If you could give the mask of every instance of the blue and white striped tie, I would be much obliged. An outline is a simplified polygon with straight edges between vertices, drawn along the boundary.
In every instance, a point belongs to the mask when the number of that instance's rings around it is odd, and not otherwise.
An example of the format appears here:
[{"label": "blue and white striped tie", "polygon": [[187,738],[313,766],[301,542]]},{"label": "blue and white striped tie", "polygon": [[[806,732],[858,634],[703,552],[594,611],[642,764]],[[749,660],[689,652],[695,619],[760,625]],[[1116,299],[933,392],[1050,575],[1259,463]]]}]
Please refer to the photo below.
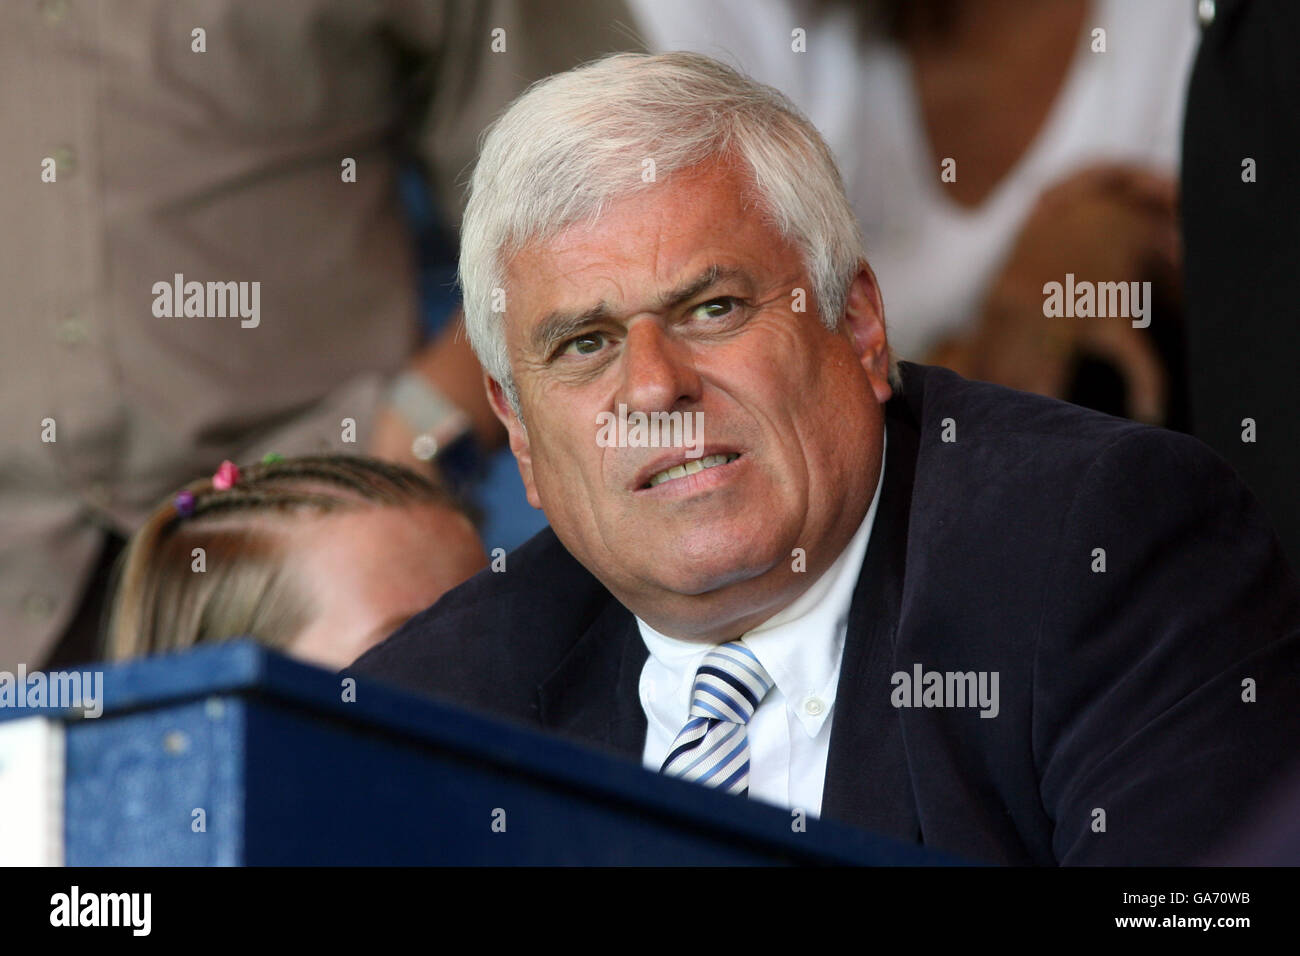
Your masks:
[{"label": "blue and white striped tie", "polygon": [[775,683],[754,655],[739,639],[719,646],[705,656],[696,674],[687,723],[676,737],[661,768],[663,773],[708,785],[732,794],[748,795],[750,756],[746,727],[759,704]]}]

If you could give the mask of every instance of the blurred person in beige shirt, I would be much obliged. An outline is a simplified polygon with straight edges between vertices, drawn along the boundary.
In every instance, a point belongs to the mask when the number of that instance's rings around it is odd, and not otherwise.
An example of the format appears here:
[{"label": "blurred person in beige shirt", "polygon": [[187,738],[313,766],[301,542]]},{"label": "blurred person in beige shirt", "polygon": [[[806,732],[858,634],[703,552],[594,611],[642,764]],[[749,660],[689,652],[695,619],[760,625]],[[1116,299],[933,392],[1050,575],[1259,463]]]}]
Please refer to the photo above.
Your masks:
[{"label": "blurred person in beige shirt", "polygon": [[108,569],[127,535],[164,496],[223,459],[255,459],[266,453],[369,452],[400,460],[408,455],[415,427],[394,401],[394,380],[411,371],[485,443],[496,441],[498,428],[482,394],[479,370],[455,325],[427,347],[420,345],[414,255],[396,184],[404,156],[419,156],[448,220],[458,222],[463,200],[459,186],[484,125],[531,81],[613,49],[634,46],[620,0],[453,2],[442,0],[119,0],[17,0],[0,5],[0,219],[0,293],[0,669],[68,665],[93,656]]}]

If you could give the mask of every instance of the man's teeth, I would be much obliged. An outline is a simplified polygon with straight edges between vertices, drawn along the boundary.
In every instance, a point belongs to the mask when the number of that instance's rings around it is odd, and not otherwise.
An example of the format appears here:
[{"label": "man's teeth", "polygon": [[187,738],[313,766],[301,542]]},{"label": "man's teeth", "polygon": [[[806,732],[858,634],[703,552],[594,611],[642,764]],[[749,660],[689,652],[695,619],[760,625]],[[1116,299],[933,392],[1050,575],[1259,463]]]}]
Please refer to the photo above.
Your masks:
[{"label": "man's teeth", "polygon": [[660,472],[651,477],[649,481],[649,486],[654,487],[664,482],[700,472],[700,471],[733,461],[739,457],[739,452],[728,454],[717,454],[698,459],[688,461]]}]

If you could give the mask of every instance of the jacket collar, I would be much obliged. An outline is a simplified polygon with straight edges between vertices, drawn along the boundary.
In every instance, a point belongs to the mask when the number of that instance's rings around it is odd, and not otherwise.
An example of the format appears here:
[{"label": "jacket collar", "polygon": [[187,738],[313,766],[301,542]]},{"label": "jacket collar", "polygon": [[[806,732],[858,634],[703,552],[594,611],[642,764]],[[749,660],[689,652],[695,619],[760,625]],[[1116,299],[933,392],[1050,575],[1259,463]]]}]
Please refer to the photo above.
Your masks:
[{"label": "jacket collar", "polygon": [[904,582],[910,510],[919,440],[919,425],[906,401],[900,397],[887,404],[888,453],[877,515],[851,604],[833,722],[821,815],[912,842],[921,838],[898,712],[888,701]]}]

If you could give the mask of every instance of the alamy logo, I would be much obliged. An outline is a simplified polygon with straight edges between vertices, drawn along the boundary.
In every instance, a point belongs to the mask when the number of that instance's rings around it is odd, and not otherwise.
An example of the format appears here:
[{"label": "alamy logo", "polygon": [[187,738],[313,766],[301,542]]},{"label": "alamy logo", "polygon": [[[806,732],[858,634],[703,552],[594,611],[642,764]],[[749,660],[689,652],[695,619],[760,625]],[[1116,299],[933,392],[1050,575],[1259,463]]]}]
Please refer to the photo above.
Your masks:
[{"label": "alamy logo", "polygon": [[0,670],[0,708],[45,708],[82,710],[86,718],[99,718],[103,711],[103,671],[41,672],[27,673],[26,666],[20,663],[17,674]]},{"label": "alamy logo", "polygon": [[1152,282],[1100,282],[1082,281],[1075,283],[1074,273],[1067,273],[1064,284],[1054,281],[1043,284],[1044,297],[1043,315],[1050,318],[1069,317],[1114,317],[1131,318],[1133,328],[1145,328],[1150,325],[1151,293]]},{"label": "alamy logo", "polygon": [[183,274],[176,273],[171,283],[161,281],[154,283],[151,290],[155,297],[152,309],[153,315],[160,318],[183,317],[206,317],[213,318],[240,317],[242,328],[256,328],[260,323],[260,281],[242,281],[210,282],[185,281]]},{"label": "alamy logo", "polygon": [[134,936],[148,936],[151,931],[151,893],[82,893],[77,885],[73,885],[68,893],[56,893],[51,898],[50,924],[55,927],[130,927]]},{"label": "alamy logo", "polygon": [[596,414],[597,434],[596,439],[598,447],[685,447],[687,459],[697,459],[702,455],[704,446],[703,429],[703,412],[628,412],[626,404],[619,403],[617,413],[606,411]]},{"label": "alamy logo", "polygon": [[912,672],[898,671],[891,676],[891,682],[894,686],[890,699],[894,708],[980,708],[980,718],[995,718],[999,712],[999,672],[974,671],[958,672],[925,671],[920,663],[914,663]]}]

